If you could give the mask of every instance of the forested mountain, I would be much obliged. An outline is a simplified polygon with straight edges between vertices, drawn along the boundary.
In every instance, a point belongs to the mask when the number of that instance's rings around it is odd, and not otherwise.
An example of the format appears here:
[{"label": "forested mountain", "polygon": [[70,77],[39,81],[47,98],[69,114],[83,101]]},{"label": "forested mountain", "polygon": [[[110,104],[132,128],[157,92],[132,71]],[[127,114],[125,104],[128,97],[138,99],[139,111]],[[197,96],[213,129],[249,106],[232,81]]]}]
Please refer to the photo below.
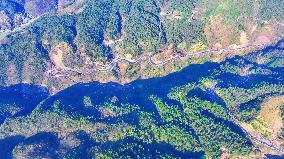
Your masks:
[{"label": "forested mountain", "polygon": [[79,159],[159,158],[211,159],[220,158],[283,158],[284,152],[284,25],[284,0],[1,0],[0,5],[0,159],[12,158],[21,159],[37,158],[60,159]]},{"label": "forested mountain", "polygon": [[[48,158],[52,159],[61,158],[71,159],[108,158],[112,159],[123,158],[209,158],[261,158],[280,157],[284,154],[283,139],[283,107],[284,101],[283,42],[276,45],[244,56],[239,56],[220,63],[211,63],[191,65],[179,72],[158,78],[138,80],[125,85],[114,83],[103,84],[98,82],[83,84],[77,84],[51,96],[45,88],[31,85],[16,85],[12,87],[0,87],[0,153],[3,158]],[[254,61],[263,58],[267,64],[259,64]]]},{"label": "forested mountain", "polygon": [[[260,44],[268,45],[277,41],[283,36],[283,3],[279,0],[270,1],[264,0],[257,1],[217,0],[108,0],[46,0],[42,1],[34,0],[5,0],[0,2],[1,17],[0,28],[2,28],[0,39],[1,74],[0,81],[1,85],[7,85],[19,83],[31,83],[41,85],[46,85],[55,92],[78,82],[97,81],[106,82],[111,81],[126,83],[140,77],[145,78],[160,76],[179,70],[189,64],[210,61],[222,61],[237,54],[244,54],[254,49],[258,49]],[[236,51],[222,52],[224,51],[195,55],[194,53],[206,50],[217,50],[227,48]],[[160,63],[167,60],[171,62],[163,66],[153,67],[152,63]],[[182,59],[170,60],[177,56],[187,56]],[[150,62],[146,56],[152,57]],[[101,72],[101,68],[109,71]],[[140,59],[135,63],[128,63]],[[240,46],[243,50],[237,50]],[[117,59],[127,59],[122,61]]]}]

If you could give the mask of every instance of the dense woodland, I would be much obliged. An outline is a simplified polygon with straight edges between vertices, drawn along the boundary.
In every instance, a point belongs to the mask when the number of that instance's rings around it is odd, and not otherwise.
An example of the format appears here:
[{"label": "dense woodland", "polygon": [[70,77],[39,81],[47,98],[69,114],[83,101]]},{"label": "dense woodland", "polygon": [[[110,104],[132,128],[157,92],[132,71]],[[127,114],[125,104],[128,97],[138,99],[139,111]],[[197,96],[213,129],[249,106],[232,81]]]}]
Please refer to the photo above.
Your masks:
[{"label": "dense woodland", "polygon": [[[203,158],[219,158],[223,155],[232,158],[237,156],[252,158],[256,156],[256,147],[249,135],[240,128],[237,122],[250,123],[258,118],[261,110],[261,105],[267,98],[284,94],[284,73],[283,40],[275,45],[243,56],[238,56],[219,63],[208,62],[187,67],[179,72],[164,77],[145,80],[138,80],[129,84],[121,85],[112,83],[104,84],[99,83],[77,84],[52,96],[45,88],[28,85],[18,85],[11,87],[0,87],[0,156],[7,158],[64,158],[68,159],[87,158]],[[174,51],[187,51],[197,44],[203,48],[209,48],[216,39],[207,37],[204,32],[207,23],[211,23],[217,17],[222,16],[222,25],[227,26],[234,26],[232,35],[238,34],[244,30],[244,24],[254,18],[251,1],[225,0],[200,0],[194,1],[172,0],[86,0],[81,10],[71,13],[57,14],[53,7],[49,8],[50,13],[42,17],[29,26],[23,31],[11,34],[3,38],[4,42],[0,44],[0,84],[5,85],[9,79],[16,83],[22,83],[28,73],[31,77],[31,83],[42,84],[40,80],[45,74],[50,55],[55,46],[66,44],[70,50],[63,57],[64,65],[70,68],[81,68],[85,58],[101,64],[107,64],[117,56],[133,58],[134,59],[146,54],[156,55],[162,50],[172,45]],[[283,19],[283,6],[280,0],[260,0],[258,17],[267,20]],[[19,11],[16,5],[21,4],[19,0],[15,1],[12,6],[8,1],[0,1],[0,9],[11,15]],[[27,12],[39,16],[40,12],[30,12],[26,5],[21,3],[23,12]],[[145,72],[156,72],[159,76],[159,70],[145,68]],[[136,72],[127,71],[125,76],[137,76]],[[139,66],[132,65],[127,68],[137,70]],[[204,8],[202,12],[195,11],[196,7]],[[283,120],[283,109],[281,105],[281,115]],[[284,138],[283,128],[280,138]],[[198,15],[192,16],[193,11]],[[58,4],[57,0],[51,3]]]},{"label": "dense woodland", "polygon": [[[25,31],[21,32],[17,32],[8,36],[0,37],[5,42],[0,45],[1,68],[0,69],[1,74],[0,79],[1,84],[10,83],[14,83],[8,80],[7,70],[12,67],[16,67],[16,80],[23,81],[23,74],[31,74],[32,83],[38,84],[47,67],[46,62],[50,61],[51,50],[65,43],[71,48],[70,53],[64,53],[63,62],[66,67],[74,69],[83,67],[84,61],[89,57],[92,62],[106,64],[116,57],[126,57],[134,59],[146,54],[157,54],[162,50],[166,50],[168,46],[173,46],[173,51],[189,51],[200,50],[212,47],[216,41],[222,43],[223,35],[216,35],[216,38],[207,31],[213,20],[221,16],[221,21],[224,26],[230,25],[230,34],[223,36],[230,37],[224,45],[238,43],[234,37],[238,37],[241,32],[245,31],[245,27],[252,19],[258,19],[259,25],[263,25],[264,20],[270,19],[271,20],[283,19],[283,4],[280,0],[270,1],[263,0],[259,1],[260,8],[257,17],[253,14],[253,4],[249,1],[223,0],[200,0],[196,1],[170,0],[101,0],[97,1],[87,0],[80,6],[81,10],[77,12],[65,13],[58,15],[56,12],[56,5],[62,5],[63,8],[69,5],[76,5],[75,2],[67,1],[61,2],[55,0],[44,3],[36,1],[18,1],[6,0],[0,2],[0,10],[11,18],[17,14],[27,17],[37,17],[45,13],[48,13],[24,29]],[[131,77],[137,73],[137,70],[129,68],[128,71]],[[33,68],[28,73],[24,69],[25,65]],[[39,9],[40,6],[45,7],[44,11]],[[16,26],[11,20],[11,26]]]},{"label": "dense woodland", "polygon": [[[130,104],[124,104],[108,99],[100,105],[94,105],[94,94],[88,94],[81,99],[73,99],[81,101],[81,105],[77,102],[65,101],[65,99],[52,99],[51,105],[47,102],[40,105],[29,115],[25,117],[19,117],[5,122],[0,128],[1,138],[9,136],[11,134],[29,137],[15,146],[12,152],[13,156],[30,156],[34,155],[30,150],[24,147],[34,143],[36,147],[45,144],[39,150],[38,154],[43,157],[55,156],[60,154],[68,158],[75,158],[84,156],[87,158],[93,156],[97,158],[119,158],[123,156],[158,157],[167,156],[171,158],[187,156],[202,158],[218,158],[221,154],[221,148],[226,150],[232,155],[248,155],[252,149],[252,144],[242,131],[231,121],[227,111],[217,104],[202,100],[197,97],[186,97],[187,92],[198,87],[194,84],[189,84],[190,89],[184,90],[184,86],[173,89],[168,95],[170,99],[178,101],[180,105],[170,105],[160,97],[154,96],[149,97],[153,107],[153,111],[145,110],[141,106]],[[61,136],[68,139],[69,144],[75,142],[74,148],[64,150],[60,148],[61,146],[54,147],[54,150],[50,149],[48,144],[61,141],[52,133],[37,133],[44,130],[56,133]],[[29,127],[22,127],[20,123],[25,123]],[[81,151],[85,144],[87,149],[82,153]],[[47,149],[51,153],[41,153]],[[90,151],[92,146],[95,151]],[[76,143],[77,137],[80,142]],[[74,103],[72,106],[67,103]],[[59,150],[59,154],[55,153]]]},{"label": "dense woodland", "polygon": [[[235,122],[243,122],[250,123],[258,119],[262,102],[267,98],[284,94],[283,80],[282,71],[271,67],[265,68],[273,70],[274,75],[254,72],[249,79],[237,71],[233,72],[225,67],[250,65],[254,63],[248,61],[242,62],[244,58],[240,57],[232,60],[228,60],[217,67],[207,76],[202,74],[195,82],[190,82],[185,79],[184,84],[172,83],[168,78],[173,79],[180,74],[187,74],[193,71],[185,70],[170,77],[165,77],[158,79],[142,81],[124,87],[114,84],[102,84],[94,83],[87,86],[79,85],[72,87],[47,99],[36,105],[40,101],[29,101],[30,105],[35,106],[31,109],[24,104],[28,101],[16,102],[17,97],[7,95],[0,103],[1,107],[0,116],[3,123],[0,127],[0,147],[8,144],[8,147],[0,151],[8,156],[21,157],[26,158],[36,156],[51,158],[58,156],[62,158],[122,158],[126,156],[132,158],[218,158],[226,153],[230,158],[238,156],[252,157],[256,155],[254,146],[250,137]],[[17,94],[16,88],[11,88],[8,93]],[[275,52],[265,52],[267,57]],[[40,96],[36,99],[42,100],[46,96]],[[252,62],[254,58],[252,53],[249,58]],[[262,78],[272,78],[265,82]],[[257,69],[258,65],[254,64],[253,69]],[[282,116],[283,118],[283,107],[281,107]],[[162,85],[150,83],[164,83]]]}]

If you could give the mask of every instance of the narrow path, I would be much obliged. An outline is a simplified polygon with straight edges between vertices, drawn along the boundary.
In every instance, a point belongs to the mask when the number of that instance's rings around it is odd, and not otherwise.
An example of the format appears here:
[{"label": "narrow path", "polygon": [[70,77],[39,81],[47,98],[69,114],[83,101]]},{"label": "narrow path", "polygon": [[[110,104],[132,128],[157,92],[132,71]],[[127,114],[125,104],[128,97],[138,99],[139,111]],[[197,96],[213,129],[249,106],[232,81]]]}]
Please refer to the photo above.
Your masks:
[{"label": "narrow path", "polygon": [[[284,153],[284,150],[273,145],[268,143],[267,142],[260,139],[253,135],[249,132],[243,127],[242,127],[236,119],[234,119],[234,123],[240,127],[245,134],[249,136],[249,138],[258,143],[265,146],[270,148],[274,150],[279,152]],[[232,114],[231,116],[230,114],[231,118],[233,118]]]},{"label": "narrow path", "polygon": [[35,18],[30,20],[26,23],[22,24],[21,26],[17,27],[12,30],[4,30],[0,31],[0,37],[2,33],[4,36],[6,33],[6,36],[13,33],[18,32],[24,29],[30,25],[37,20],[49,14],[50,13],[45,13]]}]

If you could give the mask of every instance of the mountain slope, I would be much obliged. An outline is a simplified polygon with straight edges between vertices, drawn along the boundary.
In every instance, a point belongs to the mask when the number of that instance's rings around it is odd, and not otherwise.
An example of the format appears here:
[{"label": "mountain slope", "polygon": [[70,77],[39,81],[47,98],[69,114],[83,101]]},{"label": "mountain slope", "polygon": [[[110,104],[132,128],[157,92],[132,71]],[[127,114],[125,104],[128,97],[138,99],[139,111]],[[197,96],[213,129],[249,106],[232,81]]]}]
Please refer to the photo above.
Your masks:
[{"label": "mountain slope", "polygon": [[[261,115],[268,108],[262,107],[266,102],[275,103],[274,99],[283,99],[284,89],[284,81],[283,62],[283,41],[275,45],[250,54],[229,59],[219,64],[210,62],[189,66],[178,72],[163,77],[136,81],[123,85],[112,83],[103,84],[98,82],[83,84],[77,84],[64,90],[41,101],[29,102],[31,108],[22,106],[21,103],[25,103],[25,97],[18,106],[13,103],[19,95],[33,92],[27,91],[35,89],[35,94],[46,93],[42,88],[38,90],[34,87],[19,86],[19,91],[13,91],[16,87],[2,89],[1,93],[10,98],[0,98],[0,113],[13,112],[19,116],[8,115],[4,117],[4,121],[0,128],[0,152],[8,157],[37,158],[121,158],[125,157],[136,158],[214,158],[226,157],[231,158],[254,158],[272,155],[283,155],[283,123],[276,129],[266,118],[272,117],[274,111],[266,111],[265,116]],[[279,117],[274,119],[283,120],[283,112]],[[282,111],[281,104],[279,108],[275,107],[278,111]],[[262,59],[267,63],[261,63]],[[38,104],[35,109],[34,104]]]},{"label": "mountain slope", "polygon": [[[215,1],[211,0],[186,1],[156,0],[126,0],[120,1],[116,0],[98,1],[85,0],[81,1],[40,1],[33,0],[24,2],[8,0],[1,2],[3,13],[11,15],[8,19],[15,19],[15,14],[28,14],[37,19],[22,27],[18,27],[14,21],[0,25],[2,27],[15,28],[16,32],[3,32],[0,38],[1,75],[0,79],[1,85],[7,85],[19,83],[30,83],[47,86],[54,93],[75,83],[95,81],[105,82],[112,81],[123,83],[127,83],[140,77],[145,78],[161,76],[174,72],[190,64],[208,61],[222,61],[237,54],[242,55],[250,51],[278,41],[283,35],[283,9],[281,1],[258,1],[252,2],[248,1],[224,0]],[[207,50],[203,55],[194,53]],[[269,9],[278,11],[270,14]],[[161,65],[164,61],[168,64]]]}]

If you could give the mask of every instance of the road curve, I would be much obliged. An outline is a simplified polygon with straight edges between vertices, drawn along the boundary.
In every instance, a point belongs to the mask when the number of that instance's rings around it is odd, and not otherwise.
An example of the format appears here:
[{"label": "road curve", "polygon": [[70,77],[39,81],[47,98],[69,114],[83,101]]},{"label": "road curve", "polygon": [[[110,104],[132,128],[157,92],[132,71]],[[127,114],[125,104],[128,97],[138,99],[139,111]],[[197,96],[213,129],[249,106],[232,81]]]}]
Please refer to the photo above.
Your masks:
[{"label": "road curve", "polygon": [[238,50],[250,48],[255,47],[262,47],[266,45],[264,44],[255,44],[251,45],[242,45],[238,47],[233,49],[231,48],[216,50],[218,49],[199,51],[201,52],[188,53],[180,54],[170,57],[170,58],[163,61],[156,61],[153,59],[153,55],[147,54],[148,55],[144,55],[135,60],[124,58],[118,57],[114,59],[107,65],[106,65],[92,69],[87,72],[82,72],[72,69],[61,69],[57,67],[53,62],[52,64],[54,69],[48,71],[49,75],[51,75],[53,76],[52,72],[56,70],[60,70],[62,71],[58,71],[63,73],[66,72],[74,72],[80,75],[81,76],[86,76],[91,74],[95,72],[104,72],[113,70],[116,65],[120,62],[127,62],[131,64],[136,64],[140,63],[143,59],[147,59],[150,64],[155,66],[159,66],[164,65],[174,60],[181,59],[185,59],[190,57],[199,56],[205,54],[209,54],[219,52],[234,51],[238,51]]},{"label": "road curve", "polygon": [[[197,56],[208,53],[220,52],[229,51],[235,51],[252,47],[262,47],[266,45],[264,44],[255,44],[253,45],[242,45],[237,48],[234,49],[230,48],[218,50],[215,49],[211,50],[206,50],[189,54],[177,55],[174,56],[168,59],[163,61],[155,62],[155,60],[153,60],[153,56],[149,54],[142,56],[135,60],[124,58],[117,57],[111,62],[108,65],[97,68],[94,69],[89,72],[81,72],[71,69],[64,69],[63,72],[73,72],[77,73],[82,76],[86,76],[93,73],[94,72],[100,72],[109,71],[113,70],[116,65],[120,62],[127,62],[132,64],[136,64],[142,61],[143,58],[147,58],[150,64],[155,66],[159,66],[164,65],[174,60],[179,59],[183,59],[187,58],[191,56]],[[229,109],[227,109],[229,113],[228,113],[230,117],[236,125],[238,125],[247,136],[254,141],[258,143],[268,147],[279,152],[284,153],[284,150],[277,147],[262,140],[251,134],[243,127],[239,124],[239,121],[237,121],[232,113]],[[49,14],[50,13],[45,13],[29,21],[29,22],[22,25],[12,30],[6,31],[0,31],[0,34],[10,34],[16,32],[18,32],[24,29],[31,24],[40,18],[41,18]],[[51,73],[55,70],[49,70],[48,75],[55,77],[62,77],[73,82],[74,83],[80,83],[68,76],[60,74],[55,74]],[[53,66],[56,70],[60,70],[59,69],[53,62]]]}]

